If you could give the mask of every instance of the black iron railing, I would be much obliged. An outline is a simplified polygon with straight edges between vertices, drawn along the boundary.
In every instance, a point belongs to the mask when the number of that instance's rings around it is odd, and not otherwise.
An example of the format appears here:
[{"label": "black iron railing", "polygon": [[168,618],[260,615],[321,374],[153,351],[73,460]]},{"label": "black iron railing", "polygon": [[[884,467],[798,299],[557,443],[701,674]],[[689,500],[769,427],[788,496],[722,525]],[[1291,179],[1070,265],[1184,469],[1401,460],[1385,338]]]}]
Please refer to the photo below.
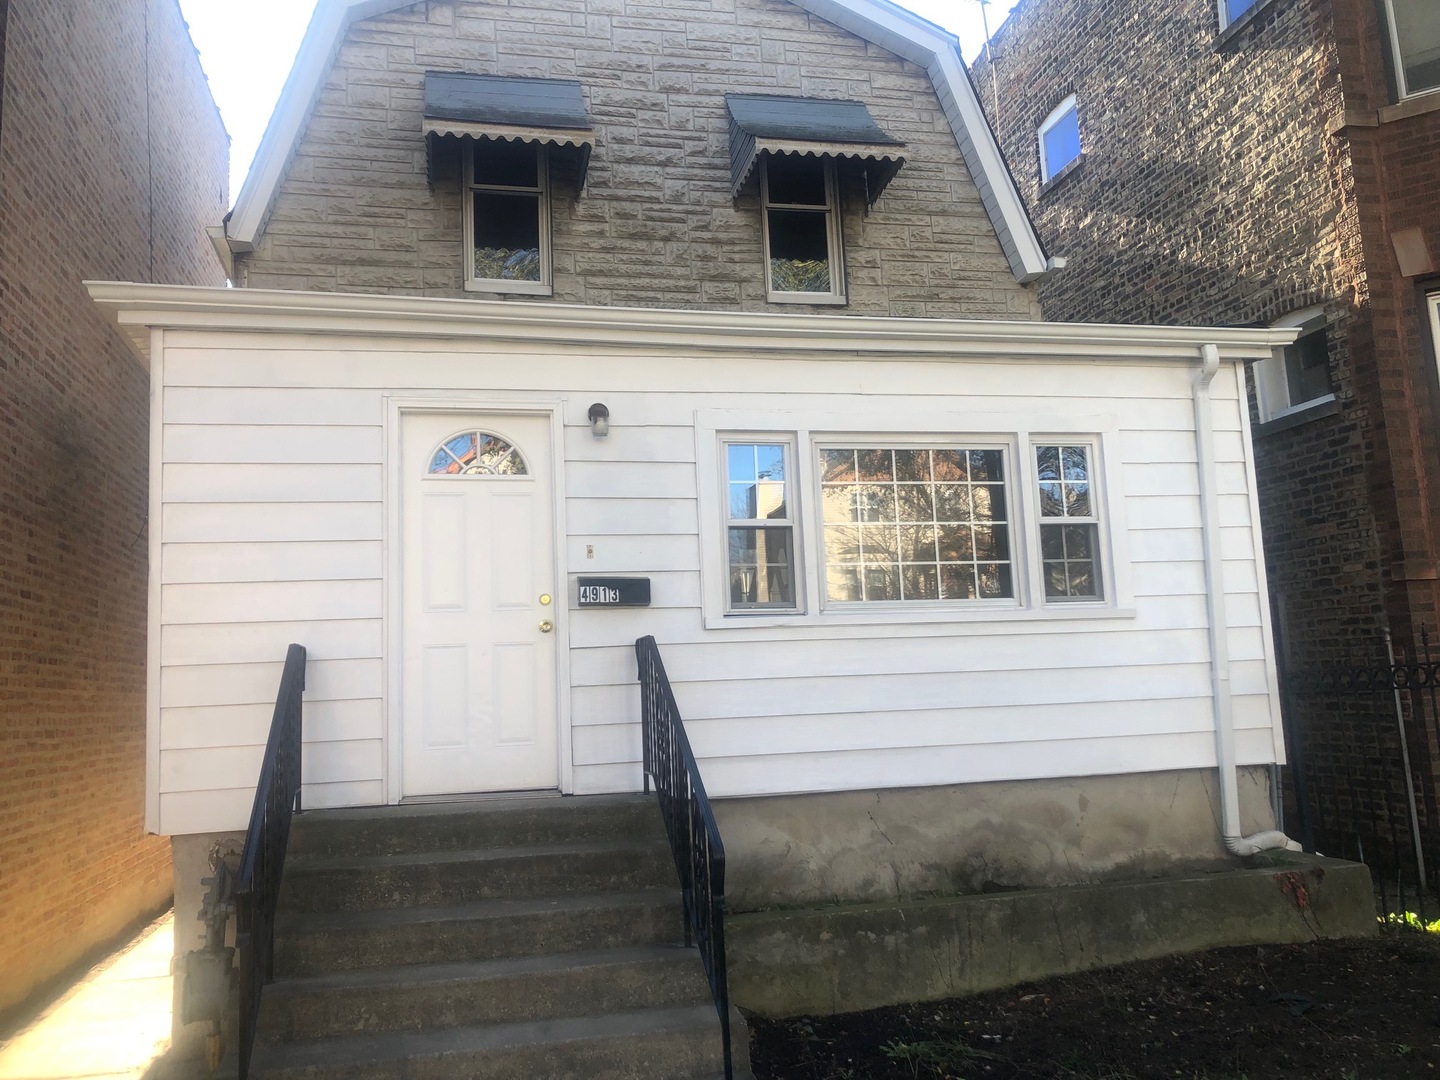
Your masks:
[{"label": "black iron railing", "polygon": [[1427,633],[1414,650],[1394,650],[1386,633],[1372,647],[1372,657],[1315,670],[1290,672],[1285,679],[1291,794],[1298,818],[1300,839],[1306,848],[1368,864],[1382,904],[1387,912],[1415,911],[1423,917],[1435,918],[1435,899],[1440,896],[1440,660],[1433,655]]},{"label": "black iron railing", "polygon": [[300,808],[302,737],[302,696],[305,685],[306,649],[293,643],[288,648],[235,887],[237,929],[236,944],[239,961],[239,1078],[247,1080],[263,986],[273,980],[274,923],[283,867],[293,813]]},{"label": "black iron railing", "polygon": [[653,781],[682,890],[686,945],[697,944],[721,1023],[725,1077],[730,1080],[733,1074],[724,933],[725,885],[725,859],[724,848],[686,732],[654,638],[647,635],[635,643],[641,694],[643,754],[646,792]]}]

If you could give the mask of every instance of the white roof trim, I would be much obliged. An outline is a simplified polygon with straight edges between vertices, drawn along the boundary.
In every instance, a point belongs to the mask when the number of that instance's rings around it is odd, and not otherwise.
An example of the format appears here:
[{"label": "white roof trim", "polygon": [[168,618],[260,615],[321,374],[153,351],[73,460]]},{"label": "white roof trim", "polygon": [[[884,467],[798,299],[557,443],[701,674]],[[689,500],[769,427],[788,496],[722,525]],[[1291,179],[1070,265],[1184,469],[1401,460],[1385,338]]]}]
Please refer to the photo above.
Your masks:
[{"label": "white roof trim", "polygon": [[[953,133],[970,170],[997,236],[1017,279],[1026,283],[1042,276],[1051,267],[976,97],[960,56],[957,38],[933,24],[887,0],[793,0],[797,5],[927,69]],[[349,26],[355,21],[413,5],[414,0],[320,0],[252,165],[239,194],[227,228],[232,250],[241,253],[253,250],[314,103]]]},{"label": "white roof trim", "polygon": [[[1037,280],[1052,268],[974,92],[960,55],[958,39],[934,24],[887,0],[793,0],[797,5],[927,69],[946,116],[1016,279],[1024,283]],[[1054,269],[1064,265],[1055,260]]]},{"label": "white roof trim", "polygon": [[1298,335],[1294,328],[1210,328],[1061,323],[1020,320],[971,320],[633,308],[344,293],[194,287],[110,282],[86,282],[91,298],[115,320],[143,362],[147,362],[154,329],[327,334],[444,339],[522,340],[556,345],[664,350],[670,354],[740,350],[746,355],[844,353],[866,361],[925,359],[937,363],[1003,359],[1071,360],[1094,363],[1200,362],[1202,345],[1215,344],[1226,362],[1263,359]]},{"label": "white roof trim", "polygon": [[414,5],[415,0],[320,0],[316,8],[227,223],[227,232],[232,252],[251,252],[257,243],[289,162],[347,30],[353,22]]}]

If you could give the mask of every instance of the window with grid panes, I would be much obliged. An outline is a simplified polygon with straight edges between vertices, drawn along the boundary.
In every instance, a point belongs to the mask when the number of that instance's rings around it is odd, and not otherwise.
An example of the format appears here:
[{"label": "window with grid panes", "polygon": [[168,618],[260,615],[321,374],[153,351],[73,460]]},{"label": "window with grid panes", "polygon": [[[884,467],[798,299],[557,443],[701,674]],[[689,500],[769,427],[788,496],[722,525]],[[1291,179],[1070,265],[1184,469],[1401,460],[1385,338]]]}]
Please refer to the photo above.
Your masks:
[{"label": "window with grid panes", "polygon": [[1036,447],[1037,478],[1040,498],[1040,540],[1044,590],[1047,601],[1090,600],[1101,598],[1098,521],[1092,483],[1091,448],[1087,445],[1041,445]]},{"label": "window with grid panes", "polygon": [[1005,458],[1003,449],[943,446],[837,447],[819,449],[826,588],[828,601],[846,603],[1005,599],[1014,597]]},{"label": "window with grid panes", "polygon": [[795,610],[797,606],[794,528],[790,472],[791,444],[784,442],[751,442],[727,441],[724,445],[727,495],[726,526],[728,577],[728,607],[729,611],[774,610]]}]

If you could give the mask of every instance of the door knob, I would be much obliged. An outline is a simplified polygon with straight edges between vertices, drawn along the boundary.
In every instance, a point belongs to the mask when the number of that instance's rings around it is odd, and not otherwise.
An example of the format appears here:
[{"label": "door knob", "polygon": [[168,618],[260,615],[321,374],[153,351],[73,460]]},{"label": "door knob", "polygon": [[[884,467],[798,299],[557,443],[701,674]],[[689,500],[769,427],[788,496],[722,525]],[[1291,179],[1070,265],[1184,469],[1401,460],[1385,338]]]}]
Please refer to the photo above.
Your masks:
[{"label": "door knob", "polygon": [[543,633],[550,633],[553,628],[553,623],[549,620],[540,621],[539,628]]}]

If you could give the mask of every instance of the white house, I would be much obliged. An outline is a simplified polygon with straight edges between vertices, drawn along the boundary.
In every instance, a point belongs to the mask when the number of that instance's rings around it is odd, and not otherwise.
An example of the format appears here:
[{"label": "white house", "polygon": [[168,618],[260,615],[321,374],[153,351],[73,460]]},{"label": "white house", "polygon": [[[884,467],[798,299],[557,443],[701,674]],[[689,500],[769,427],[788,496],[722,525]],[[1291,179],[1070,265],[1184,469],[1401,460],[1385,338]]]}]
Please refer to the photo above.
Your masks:
[{"label": "white house", "polygon": [[635,638],[656,636],[730,847],[735,906],[1087,880],[1122,869],[1282,846],[1271,812],[1270,769],[1283,755],[1242,367],[1292,339],[1293,331],[1049,324],[1039,320],[1029,282],[1056,267],[1037,244],[948,35],[883,0],[715,0],[682,11],[615,3],[325,0],[220,245],[235,261],[233,290],[94,283],[90,293],[128,332],[153,384],[148,825],[176,839],[179,893],[195,893],[196,850],[245,825],[286,643],[308,647],[304,804],[314,809],[519,789],[581,794],[641,789]]}]

